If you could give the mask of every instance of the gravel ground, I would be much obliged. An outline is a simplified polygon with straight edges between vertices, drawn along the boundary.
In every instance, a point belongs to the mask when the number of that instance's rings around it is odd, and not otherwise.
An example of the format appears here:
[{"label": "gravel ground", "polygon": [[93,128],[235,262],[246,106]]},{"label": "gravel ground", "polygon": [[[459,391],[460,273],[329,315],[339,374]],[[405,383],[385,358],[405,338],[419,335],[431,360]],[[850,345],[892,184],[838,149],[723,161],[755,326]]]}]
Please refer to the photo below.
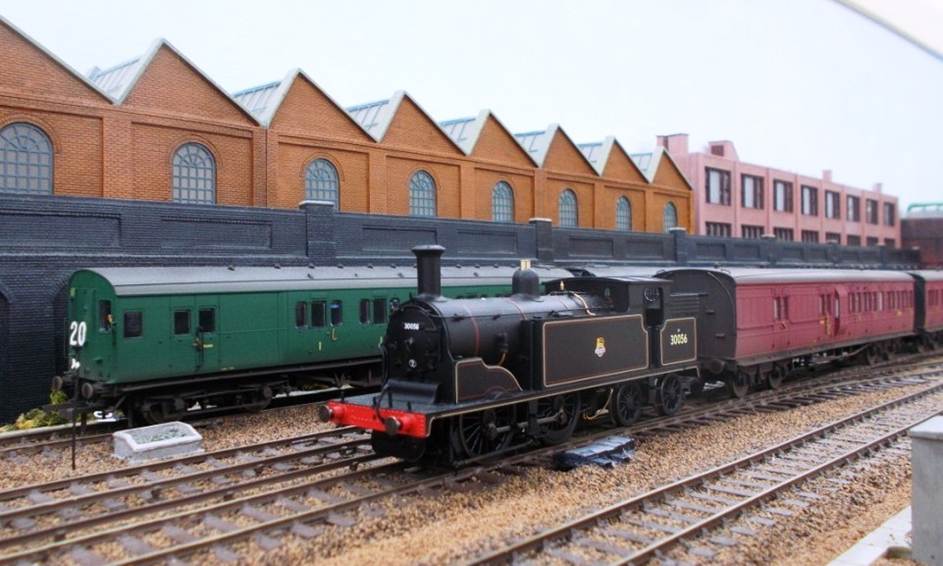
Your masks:
[{"label": "gravel ground", "polygon": [[[710,466],[718,465],[874,405],[900,396],[922,386],[911,386],[832,401],[778,413],[746,416],[727,422],[654,438],[642,444],[633,462],[610,470],[587,466],[567,473],[534,467],[522,476],[511,476],[501,485],[472,493],[445,493],[434,497],[411,497],[396,505],[390,514],[382,520],[366,520],[342,532],[343,541],[327,532],[317,541],[294,541],[264,555],[264,561],[296,563],[314,560],[328,564],[365,563],[379,561],[389,564],[444,563],[470,559],[509,540],[532,534],[542,526],[557,524],[581,515],[590,510],[686,476]],[[943,407],[943,394],[937,394],[934,401]],[[252,553],[251,557],[261,560],[261,554]]]},{"label": "gravel ground", "polygon": [[[310,406],[294,406],[266,411],[255,414],[230,416],[212,420],[209,425],[197,428],[203,438],[203,447],[206,452],[227,448],[273,440],[330,429],[333,425],[322,423],[318,420],[314,409]],[[92,473],[116,470],[127,466],[124,462],[112,456],[112,446],[109,441],[77,446],[77,468],[74,472],[71,467],[71,453],[69,448],[53,449],[46,454],[40,452],[18,456],[23,460],[17,462],[7,459],[0,459],[4,472],[0,477],[0,491],[24,485],[52,481]]]},{"label": "gravel ground", "polygon": [[[825,497],[790,517],[775,516],[777,524],[760,532],[756,537],[735,537],[740,544],[717,555],[712,561],[725,564],[767,564],[785,566],[813,566],[828,563],[895,514],[910,504],[910,464],[908,456],[896,456],[880,459],[868,459],[843,469],[842,479],[854,480],[849,485],[837,486],[823,477],[803,484],[799,489],[812,492]],[[888,561],[899,566],[909,561]],[[826,477],[835,477],[833,472]]]}]

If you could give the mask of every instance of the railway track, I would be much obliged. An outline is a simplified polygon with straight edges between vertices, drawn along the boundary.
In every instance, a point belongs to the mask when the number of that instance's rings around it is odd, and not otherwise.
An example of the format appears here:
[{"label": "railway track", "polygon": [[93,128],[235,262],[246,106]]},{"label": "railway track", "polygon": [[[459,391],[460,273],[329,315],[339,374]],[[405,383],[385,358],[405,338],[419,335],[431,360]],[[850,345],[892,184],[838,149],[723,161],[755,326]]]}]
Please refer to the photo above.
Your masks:
[{"label": "railway track", "polygon": [[[716,553],[708,545],[725,547],[737,543],[729,537],[714,534],[725,522],[763,506],[787,490],[815,477],[889,445],[904,436],[911,427],[943,411],[938,403],[931,405],[918,403],[933,393],[943,391],[943,383],[937,383],[919,391],[855,414],[742,458],[592,512],[562,525],[544,531],[475,560],[473,564],[495,564],[544,559],[574,564],[643,564],[685,542],[684,553],[701,561],[712,558]],[[751,519],[756,527],[770,526],[772,521],[756,514]],[[792,514],[774,506],[766,506],[768,513]],[[750,527],[740,527],[739,533],[750,536]],[[811,500],[819,498],[814,494],[803,494]]]},{"label": "railway track", "polygon": [[[503,474],[521,473],[516,467],[543,463],[562,447],[543,448],[469,470],[410,470],[407,465],[379,459],[369,451],[367,437],[350,430],[340,429],[300,437],[227,450],[0,492],[0,525],[7,527],[0,541],[0,564],[39,560],[82,564],[119,563],[152,563],[204,552],[223,562],[238,556],[231,545],[248,539],[264,550],[276,547],[283,536],[314,537],[332,525],[349,525],[381,511],[379,504],[393,496],[440,489],[472,489],[502,481]],[[624,431],[642,438],[711,423],[749,413],[786,410],[793,407],[908,384],[941,387],[932,381],[943,373],[939,365],[922,362],[874,376],[798,389],[767,392],[724,404],[691,409],[673,417],[646,420]],[[584,434],[567,445],[578,445],[615,432],[611,429]],[[122,548],[120,558],[97,549]]]},{"label": "railway track", "polygon": [[[72,442],[72,431],[69,425],[60,426],[9,433],[0,436],[0,461],[7,458],[15,464],[19,462],[21,456],[47,452],[56,449],[68,449]],[[113,432],[127,428],[127,419],[121,418],[90,422],[76,437],[76,446],[110,441]],[[340,389],[327,389],[274,398],[271,405],[262,412],[276,411],[289,407],[320,404],[336,397],[340,394]],[[227,410],[208,416],[204,415],[185,420],[195,427],[209,426],[226,417],[237,417],[242,413],[236,410]],[[362,393],[362,389],[346,391],[350,395]]]},{"label": "railway track", "polygon": [[[0,460],[9,459],[13,464],[20,463],[21,456],[69,448],[72,442],[70,426],[59,426],[52,430],[40,429],[9,435],[0,435]],[[815,380],[814,386],[832,384],[854,378],[861,368],[843,368],[824,373],[810,373],[794,379],[775,392],[754,392],[750,398],[771,394],[781,394],[808,386],[810,380]],[[937,354],[915,354],[896,358],[869,368],[870,372],[878,372],[882,375],[893,375],[918,367],[925,367],[939,364],[943,367],[943,359]],[[276,397],[266,411],[276,411],[288,407],[319,404],[338,396],[341,390],[334,388],[281,397]],[[110,441],[112,432],[126,428],[127,420],[121,419],[91,422],[87,425],[84,433],[77,436],[76,441],[78,446],[100,442]],[[219,418],[234,416],[238,418],[239,411],[222,413],[211,418],[202,417],[190,422],[195,426],[203,426],[217,422]],[[726,395],[721,388],[706,399],[715,403],[717,398]],[[350,395],[360,394],[362,390],[353,390],[345,392]]]}]

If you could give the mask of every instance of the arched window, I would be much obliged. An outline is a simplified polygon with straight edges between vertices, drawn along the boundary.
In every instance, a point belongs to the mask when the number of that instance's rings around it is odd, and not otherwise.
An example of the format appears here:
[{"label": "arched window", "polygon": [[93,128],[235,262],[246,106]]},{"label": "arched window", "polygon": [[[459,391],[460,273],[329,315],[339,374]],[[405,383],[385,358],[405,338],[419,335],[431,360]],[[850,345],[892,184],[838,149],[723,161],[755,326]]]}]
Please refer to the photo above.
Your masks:
[{"label": "arched window", "polygon": [[512,188],[506,181],[499,181],[494,187],[492,193],[492,201],[493,221],[498,222],[514,222],[514,201]]},{"label": "arched window", "polygon": [[329,161],[325,159],[316,159],[310,163],[306,169],[305,181],[306,195],[307,200],[331,201],[337,209],[339,202],[339,183],[337,171],[333,164]]},{"label": "arched window", "polygon": [[663,226],[664,232],[668,232],[670,229],[678,226],[678,221],[677,210],[674,204],[670,202],[667,202],[664,208],[663,217]]},{"label": "arched window", "polygon": [[181,203],[204,204],[214,204],[216,200],[216,166],[212,155],[206,147],[197,143],[190,142],[179,147],[173,156],[173,201]]},{"label": "arched window", "polygon": [[432,217],[436,216],[436,187],[434,179],[428,172],[420,170],[413,175],[410,180],[409,192],[409,207],[411,216],[415,216]]},{"label": "arched window", "polygon": [[560,195],[558,200],[559,218],[559,225],[562,227],[578,227],[578,207],[576,195],[571,189],[565,189]]},{"label": "arched window", "polygon": [[628,198],[623,196],[617,200],[616,213],[616,229],[622,231],[628,231],[632,230],[632,219],[631,204]]},{"label": "arched window", "polygon": [[33,194],[52,194],[52,180],[53,156],[52,145],[47,135],[39,128],[29,123],[12,123],[0,130],[0,191]]}]

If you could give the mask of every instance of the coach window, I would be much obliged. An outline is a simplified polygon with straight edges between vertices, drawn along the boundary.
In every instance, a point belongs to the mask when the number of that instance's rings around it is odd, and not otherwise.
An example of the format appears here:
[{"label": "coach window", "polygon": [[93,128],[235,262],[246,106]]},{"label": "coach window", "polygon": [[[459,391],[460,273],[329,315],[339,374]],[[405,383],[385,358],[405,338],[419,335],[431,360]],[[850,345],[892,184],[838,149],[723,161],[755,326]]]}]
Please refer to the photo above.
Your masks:
[{"label": "coach window", "polygon": [[325,321],[326,303],[323,301],[313,301],[311,304],[311,327],[325,327]]},{"label": "coach window", "polygon": [[305,181],[306,199],[310,200],[327,201],[332,202],[337,210],[339,203],[339,179],[337,171],[333,164],[329,161],[325,159],[316,159],[310,163],[306,169]]},{"label": "coach window", "polygon": [[359,319],[362,324],[370,324],[371,303],[370,299],[361,299],[359,306]]},{"label": "coach window", "polygon": [[616,229],[622,231],[632,231],[631,205],[627,197],[622,196],[617,200],[616,213]]},{"label": "coach window", "polygon": [[387,302],[385,298],[373,299],[373,324],[383,324],[387,322]]},{"label": "coach window", "polygon": [[139,311],[130,311],[123,314],[123,323],[124,327],[123,334],[124,338],[133,338],[142,336],[143,330],[143,314]]},{"label": "coach window", "polygon": [[111,332],[113,320],[111,306],[111,301],[104,300],[100,300],[99,303],[98,315],[99,321],[99,331],[105,333]]},{"label": "coach window", "polygon": [[498,222],[509,223],[514,222],[514,201],[512,188],[506,181],[499,181],[494,187],[492,193],[492,205],[493,221]]},{"label": "coach window", "polygon": [[435,217],[437,213],[436,198],[436,185],[434,179],[428,172],[420,170],[411,177],[409,185],[409,212],[411,216],[428,217]]},{"label": "coach window", "polygon": [[174,335],[180,335],[189,334],[190,330],[190,310],[187,309],[183,310],[178,310],[174,311]]},{"label": "coach window", "polygon": [[295,324],[297,328],[303,328],[307,326],[307,303],[302,301],[296,303],[295,308]]},{"label": "coach window", "polygon": [[672,202],[667,202],[663,211],[663,231],[668,232],[673,228],[678,227],[678,215],[676,207]]},{"label": "coach window", "polygon": [[331,302],[330,307],[330,321],[332,326],[337,326],[343,324],[343,304],[341,300],[336,300]]},{"label": "coach window", "polygon": [[199,310],[198,329],[201,332],[208,332],[210,333],[215,332],[215,315],[216,311],[215,308],[203,308]]},{"label": "coach window", "polygon": [[208,149],[200,144],[191,142],[185,144],[178,148],[173,157],[173,202],[199,204],[216,204],[216,166],[214,158]]},{"label": "coach window", "polygon": [[10,124],[0,129],[0,192],[8,192],[30,194],[52,194],[53,148],[49,138],[43,130],[31,124],[21,122]]}]

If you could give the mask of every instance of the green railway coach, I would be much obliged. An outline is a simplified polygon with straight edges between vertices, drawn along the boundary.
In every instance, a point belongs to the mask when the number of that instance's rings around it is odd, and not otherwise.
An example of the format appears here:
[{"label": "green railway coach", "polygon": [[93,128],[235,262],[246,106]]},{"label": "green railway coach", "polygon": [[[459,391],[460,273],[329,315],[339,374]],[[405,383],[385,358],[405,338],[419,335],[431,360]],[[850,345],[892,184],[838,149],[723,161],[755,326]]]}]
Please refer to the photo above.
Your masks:
[{"label": "green railway coach", "polygon": [[[205,408],[262,408],[276,395],[311,383],[369,385],[379,383],[379,346],[390,313],[414,291],[415,268],[394,266],[336,267],[169,267],[80,269],[70,279],[68,319],[69,370],[54,382],[54,387],[76,391],[87,408],[121,409],[135,420],[154,422],[177,418],[196,403]],[[442,282],[445,295],[453,297],[508,295],[514,266],[475,266],[444,267]],[[547,279],[569,276],[563,269],[540,268]]]}]

